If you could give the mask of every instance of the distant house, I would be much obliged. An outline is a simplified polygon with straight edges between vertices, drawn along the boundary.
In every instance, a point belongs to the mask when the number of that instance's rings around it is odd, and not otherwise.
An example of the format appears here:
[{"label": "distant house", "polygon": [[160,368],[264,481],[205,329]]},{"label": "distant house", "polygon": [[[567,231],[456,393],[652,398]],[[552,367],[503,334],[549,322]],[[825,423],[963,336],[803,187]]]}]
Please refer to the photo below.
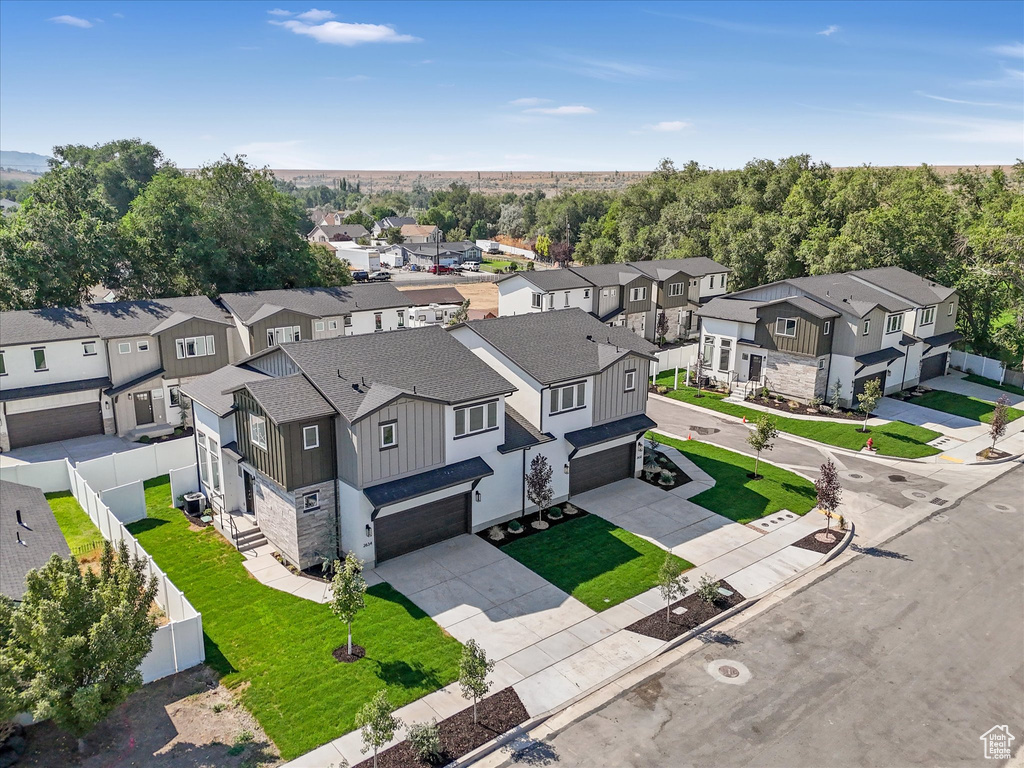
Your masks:
[{"label": "distant house", "polygon": [[71,555],[70,550],[43,492],[38,488],[0,480],[0,594],[19,602],[26,589],[25,577],[30,570],[42,568],[54,553],[63,558]]},{"label": "distant house", "polygon": [[318,223],[319,225],[338,226],[343,225],[346,218],[356,212],[354,211],[339,211],[330,213],[324,215],[322,219]]},{"label": "distant house", "polygon": [[435,225],[406,224],[399,229],[405,243],[433,243],[441,241],[442,233]]},{"label": "distant house", "polygon": [[481,261],[481,249],[474,243],[466,241],[455,242],[402,243],[381,248],[383,260],[395,267],[399,267],[411,264],[424,268],[436,263],[446,266],[456,266],[468,261]]},{"label": "distant house", "polygon": [[394,216],[392,217],[386,217],[376,222],[372,229],[372,236],[376,238],[380,238],[387,229],[400,229],[404,226],[409,225],[416,225],[416,220],[412,217],[404,217]]},{"label": "distant house", "polygon": [[409,327],[420,327],[428,325],[447,325],[466,299],[455,287],[438,287],[402,291],[409,300],[410,307],[409,314]]},{"label": "distant house", "polygon": [[336,225],[320,224],[313,229],[307,236],[307,241],[321,243],[334,242],[353,241],[369,235],[365,227],[359,224]]}]

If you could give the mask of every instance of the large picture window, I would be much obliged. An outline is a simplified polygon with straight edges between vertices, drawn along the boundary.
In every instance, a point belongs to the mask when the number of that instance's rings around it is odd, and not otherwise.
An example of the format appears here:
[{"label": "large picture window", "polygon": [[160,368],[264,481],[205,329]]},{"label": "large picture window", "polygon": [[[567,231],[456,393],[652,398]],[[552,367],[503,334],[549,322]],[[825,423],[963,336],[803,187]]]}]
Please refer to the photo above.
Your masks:
[{"label": "large picture window", "polygon": [[931,306],[923,309],[921,315],[921,326],[931,325],[934,322],[936,306]]},{"label": "large picture window", "polygon": [[208,335],[209,336],[188,337],[180,339],[176,339],[176,355],[178,359],[207,356],[215,354],[215,347],[214,336]]},{"label": "large picture window", "polygon": [[777,318],[775,335],[785,337],[795,337],[797,323],[795,318]]},{"label": "large picture window", "polygon": [[902,330],[903,326],[903,314],[893,314],[886,317],[886,333],[889,334]]},{"label": "large picture window", "polygon": [[289,342],[301,341],[301,330],[300,326],[291,326],[289,327],[280,327],[267,329],[267,342],[268,346],[278,345]]},{"label": "large picture window", "polygon": [[585,406],[585,398],[586,386],[584,381],[578,383],[551,389],[550,395],[550,413],[554,414],[577,409]]},{"label": "large picture window", "polygon": [[638,287],[630,289],[630,302],[644,301],[647,297],[647,287]]},{"label": "large picture window", "polygon": [[267,450],[267,430],[265,418],[251,413],[249,417],[250,435],[250,440],[252,444],[264,450]]},{"label": "large picture window", "polygon": [[497,428],[497,421],[498,401],[494,401],[456,409],[455,414],[455,431],[456,437],[460,437]]},{"label": "large picture window", "polygon": [[677,297],[683,295],[686,286],[686,282],[677,282],[679,283],[670,284],[668,288],[668,295],[671,297]]}]

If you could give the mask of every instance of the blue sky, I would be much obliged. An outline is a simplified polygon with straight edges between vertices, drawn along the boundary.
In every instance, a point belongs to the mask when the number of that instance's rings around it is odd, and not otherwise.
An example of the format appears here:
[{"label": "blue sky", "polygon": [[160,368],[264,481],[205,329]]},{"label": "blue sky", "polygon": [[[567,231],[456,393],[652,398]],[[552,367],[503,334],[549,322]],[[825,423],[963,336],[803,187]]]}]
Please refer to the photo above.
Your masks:
[{"label": "blue sky", "polygon": [[0,2],[0,148],[45,153],[58,143],[92,143],[134,135],[153,142],[184,167],[243,152],[254,162],[280,168],[498,170],[645,170],[664,158],[735,168],[754,157],[776,158],[804,151],[835,165],[1009,163],[1024,155],[1024,8],[1021,2],[801,3],[545,3],[231,2]]}]

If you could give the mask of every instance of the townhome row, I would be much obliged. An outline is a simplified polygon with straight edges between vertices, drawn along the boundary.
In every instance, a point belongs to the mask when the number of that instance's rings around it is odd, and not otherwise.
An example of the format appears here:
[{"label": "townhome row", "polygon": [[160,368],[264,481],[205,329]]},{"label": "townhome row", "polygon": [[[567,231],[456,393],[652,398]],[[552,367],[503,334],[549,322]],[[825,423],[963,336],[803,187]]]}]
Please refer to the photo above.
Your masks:
[{"label": "townhome row", "polygon": [[655,424],[645,415],[648,373],[654,347],[623,328],[609,328],[579,310],[472,321],[448,328],[424,327],[400,333],[306,341],[263,350],[238,363],[188,383],[183,392],[192,399],[202,486],[216,511],[242,513],[293,564],[306,569],[341,551],[354,551],[368,563],[377,563],[454,536],[479,530],[534,510],[526,495],[525,477],[534,456],[544,455],[553,469],[554,503],[597,486],[637,474],[642,460],[641,436]]},{"label": "townhome row", "polygon": [[700,351],[706,376],[747,392],[760,385],[803,402],[818,398],[853,408],[868,381],[880,379],[887,395],[947,373],[950,345],[962,338],[956,330],[958,299],[955,291],[895,266],[835,274],[789,279],[741,291],[711,301],[698,311],[701,326]]},{"label": "townhome row", "polygon": [[[499,316],[516,315],[577,308],[590,313],[603,323],[613,327],[624,327],[648,341],[670,341],[695,339],[698,332],[697,310],[710,299],[727,293],[730,269],[704,257],[684,259],[644,261],[606,264],[550,270],[535,270],[520,272],[501,279],[498,283]],[[667,323],[664,333],[659,332],[658,324],[663,312]]]},{"label": "townhome row", "polygon": [[204,296],[92,304],[76,308],[36,310],[0,313],[0,451],[95,434],[116,434],[132,437],[167,434],[186,419],[178,391],[182,382],[211,372],[265,348],[301,340],[380,332],[449,322],[463,300],[455,289],[431,289],[402,292],[390,285],[368,285],[345,288],[312,288],[223,295],[218,303]]}]

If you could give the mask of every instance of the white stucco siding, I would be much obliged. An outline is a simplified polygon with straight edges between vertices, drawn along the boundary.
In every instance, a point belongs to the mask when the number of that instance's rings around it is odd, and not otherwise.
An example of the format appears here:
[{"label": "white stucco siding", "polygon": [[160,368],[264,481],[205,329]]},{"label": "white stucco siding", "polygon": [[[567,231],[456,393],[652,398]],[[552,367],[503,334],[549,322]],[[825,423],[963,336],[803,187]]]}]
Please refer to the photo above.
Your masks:
[{"label": "white stucco siding", "polygon": [[496,428],[460,437],[456,436],[456,410],[493,401],[494,397],[472,403],[461,404],[457,407],[446,406],[444,415],[445,423],[445,456],[446,464],[452,464],[472,458],[495,452],[498,446],[505,442],[504,398],[497,398],[497,415]]},{"label": "white stucco siding", "polygon": [[[0,387],[6,390],[45,385],[64,382],[108,377],[108,362],[104,343],[99,338],[95,338],[2,347],[6,374],[0,378]],[[45,357],[45,369],[36,371],[34,350],[38,348],[43,350]],[[90,343],[96,354],[85,355],[85,342]]]},{"label": "white stucco siding", "polygon": [[468,327],[462,327],[450,331],[453,337],[473,352],[490,367],[501,375],[515,387],[516,391],[504,398],[507,404],[520,413],[536,427],[540,428],[541,417],[540,402],[541,385],[521,368],[510,360]]},{"label": "white stucco siding", "polygon": [[[565,433],[591,427],[593,423],[593,412],[594,382],[593,377],[585,377],[578,379],[574,379],[547,387],[542,392],[541,403],[544,414],[543,423],[539,426],[543,431],[551,434],[558,438],[562,438]],[[579,383],[584,381],[585,387],[584,407],[562,412],[552,412],[551,405],[551,390]]]},{"label": "white stucco siding", "polygon": [[[515,276],[497,283],[498,291],[498,312],[499,316],[515,315],[542,311],[542,308],[534,307],[532,303],[534,294],[544,294],[541,290],[534,286],[521,276]],[[542,302],[542,306],[546,306],[547,302],[545,298]]]},{"label": "white stucco siding", "polygon": [[[398,307],[379,310],[364,310],[353,312],[351,316],[352,321],[350,326],[346,327],[342,324],[344,335],[360,335],[386,331],[398,330]],[[381,314],[381,330],[377,331],[375,318],[377,314]]]}]

